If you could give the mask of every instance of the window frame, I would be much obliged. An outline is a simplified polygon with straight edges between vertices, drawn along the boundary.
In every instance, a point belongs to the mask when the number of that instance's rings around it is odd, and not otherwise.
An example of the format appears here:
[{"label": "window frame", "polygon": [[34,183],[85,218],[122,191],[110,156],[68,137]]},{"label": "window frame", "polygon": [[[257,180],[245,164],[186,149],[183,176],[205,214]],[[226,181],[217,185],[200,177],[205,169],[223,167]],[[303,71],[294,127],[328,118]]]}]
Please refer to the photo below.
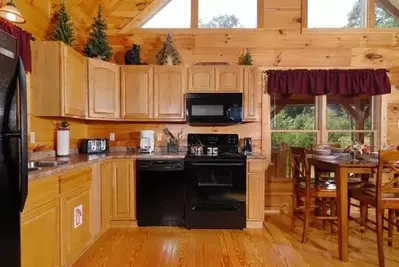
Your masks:
[{"label": "window frame", "polygon": [[[257,28],[198,28],[199,20],[199,0],[191,0],[191,24],[189,28],[173,28],[173,30],[179,30],[188,32],[190,29],[198,29],[202,31],[223,31],[224,34],[226,30],[229,31],[242,31],[244,30],[249,31],[261,28],[263,28],[264,6],[264,0],[257,0]],[[161,28],[141,28],[141,25],[145,24],[145,22],[149,20],[161,10],[157,10],[159,11],[155,12],[150,16],[146,18],[144,22],[141,22],[139,29],[142,30],[150,30],[154,31],[165,30],[167,31],[167,29]]]},{"label": "window frame", "polygon": [[308,0],[301,0],[301,6],[302,28],[302,33],[311,32],[309,33],[318,32],[364,32],[364,29],[369,28],[373,28],[377,31],[379,30],[385,32],[397,32],[397,28],[391,28],[387,27],[383,28],[375,27],[376,0],[365,0],[366,2],[364,23],[365,27],[359,28],[308,28]]}]

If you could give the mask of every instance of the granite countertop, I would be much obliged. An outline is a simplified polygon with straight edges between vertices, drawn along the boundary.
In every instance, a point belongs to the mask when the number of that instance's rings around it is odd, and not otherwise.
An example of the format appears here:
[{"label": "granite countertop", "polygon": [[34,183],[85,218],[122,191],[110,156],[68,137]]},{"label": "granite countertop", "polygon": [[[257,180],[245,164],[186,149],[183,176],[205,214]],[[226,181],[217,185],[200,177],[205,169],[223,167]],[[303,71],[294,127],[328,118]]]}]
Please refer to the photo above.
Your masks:
[{"label": "granite countertop", "polygon": [[72,155],[68,157],[62,158],[51,157],[41,158],[40,161],[56,161],[54,160],[63,161],[68,161],[68,164],[61,164],[55,167],[43,167],[39,170],[29,172],[29,179],[30,181],[48,176],[54,175],[60,172],[66,171],[79,168],[84,168],[94,163],[101,161],[113,159],[155,159],[153,160],[162,159],[182,159],[186,156],[186,152],[182,152],[171,154],[165,152],[161,152],[152,154],[140,154],[136,152],[111,152],[106,154],[90,155],[82,154]]},{"label": "granite countertop", "polygon": [[[51,157],[41,158],[40,161],[54,161],[56,160],[61,161],[65,160],[69,162],[55,167],[43,167],[39,170],[29,172],[29,179],[30,181],[53,175],[57,174],[64,171],[81,168],[85,168],[89,166],[94,163],[106,160],[115,159],[152,159],[156,160],[175,159],[182,159],[186,156],[186,152],[182,152],[170,154],[166,152],[157,152],[153,154],[140,154],[136,152],[119,152],[111,152],[106,154],[94,155],[79,154],[68,156],[70,157],[62,158]],[[253,153],[247,156],[248,159],[264,159],[267,157],[257,153]]]}]

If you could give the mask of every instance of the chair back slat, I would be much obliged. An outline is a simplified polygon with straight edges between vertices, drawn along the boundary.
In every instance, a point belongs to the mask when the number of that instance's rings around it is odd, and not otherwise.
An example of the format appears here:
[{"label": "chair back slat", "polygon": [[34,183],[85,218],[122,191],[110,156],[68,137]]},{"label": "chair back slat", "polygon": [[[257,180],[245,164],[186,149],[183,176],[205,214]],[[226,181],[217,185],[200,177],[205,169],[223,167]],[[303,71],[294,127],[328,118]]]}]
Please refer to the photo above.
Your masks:
[{"label": "chair back slat", "polygon": [[310,182],[309,167],[306,158],[306,150],[305,148],[295,147],[290,147],[290,159],[291,177],[296,183],[305,182],[309,179],[309,184],[310,186]]},{"label": "chair back slat", "polygon": [[[399,193],[399,151],[379,151],[379,161],[377,177],[377,202],[383,200],[383,193],[390,193],[388,194],[395,193],[393,194]],[[390,177],[387,182],[386,176]],[[399,201],[399,197],[397,200]]]}]

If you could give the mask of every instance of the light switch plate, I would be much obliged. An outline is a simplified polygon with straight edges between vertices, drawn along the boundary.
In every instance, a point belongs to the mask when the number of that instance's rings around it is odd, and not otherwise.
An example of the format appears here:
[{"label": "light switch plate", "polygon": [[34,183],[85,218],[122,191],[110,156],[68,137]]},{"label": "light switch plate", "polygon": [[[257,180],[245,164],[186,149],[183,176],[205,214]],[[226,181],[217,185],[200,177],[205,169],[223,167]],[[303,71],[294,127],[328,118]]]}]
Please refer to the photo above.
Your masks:
[{"label": "light switch plate", "polygon": [[110,141],[115,141],[115,133],[110,133]]},{"label": "light switch plate", "polygon": [[161,142],[163,138],[163,134],[161,133],[157,133],[157,141],[160,142]]},{"label": "light switch plate", "polygon": [[29,140],[30,144],[34,144],[36,142],[35,139],[35,132],[30,132],[29,135]]}]

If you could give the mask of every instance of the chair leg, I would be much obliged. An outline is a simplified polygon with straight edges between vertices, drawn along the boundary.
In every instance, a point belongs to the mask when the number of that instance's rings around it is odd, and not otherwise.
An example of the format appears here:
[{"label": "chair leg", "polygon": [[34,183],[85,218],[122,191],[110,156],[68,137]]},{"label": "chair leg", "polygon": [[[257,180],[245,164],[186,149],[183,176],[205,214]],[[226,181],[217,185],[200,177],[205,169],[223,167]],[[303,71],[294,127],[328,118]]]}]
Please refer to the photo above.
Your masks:
[{"label": "chair leg", "polygon": [[383,218],[384,210],[379,208],[376,208],[376,214],[377,234],[377,242],[378,250],[379,266],[381,267],[385,267],[384,253],[383,248],[384,245],[383,240]]},{"label": "chair leg", "polygon": [[[397,231],[399,232],[399,219],[397,219],[396,222]],[[395,211],[396,217],[399,217],[399,210],[397,210]]]},{"label": "chair leg", "polygon": [[297,203],[297,193],[295,187],[293,191],[292,202],[292,206],[291,223],[291,229],[290,227],[291,232],[294,232],[295,230],[295,221],[296,217]]},{"label": "chair leg", "polygon": [[[336,199],[334,198],[332,198],[330,203],[331,211],[331,216],[334,217],[337,215],[336,212]],[[334,233],[334,221],[332,220],[330,220],[331,232],[332,233]]]},{"label": "chair leg", "polygon": [[[322,217],[326,217],[327,215],[327,207],[326,202],[327,202],[326,198],[322,198],[321,201],[321,215]],[[326,220],[322,220],[322,227],[324,231],[324,228],[325,230]]]},{"label": "chair leg", "polygon": [[363,233],[364,233],[366,228],[365,227],[365,226],[367,222],[367,215],[368,211],[367,206],[366,204],[360,203],[360,211],[361,219],[360,223],[361,229],[359,230]]},{"label": "chair leg", "polygon": [[307,241],[308,229],[310,213],[311,203],[310,199],[306,198],[305,203],[304,223],[303,228],[302,243],[306,243]]},{"label": "chair leg", "polygon": [[388,226],[388,245],[391,246],[393,245],[393,233],[395,214],[395,210],[388,209],[388,221],[389,219]]}]

